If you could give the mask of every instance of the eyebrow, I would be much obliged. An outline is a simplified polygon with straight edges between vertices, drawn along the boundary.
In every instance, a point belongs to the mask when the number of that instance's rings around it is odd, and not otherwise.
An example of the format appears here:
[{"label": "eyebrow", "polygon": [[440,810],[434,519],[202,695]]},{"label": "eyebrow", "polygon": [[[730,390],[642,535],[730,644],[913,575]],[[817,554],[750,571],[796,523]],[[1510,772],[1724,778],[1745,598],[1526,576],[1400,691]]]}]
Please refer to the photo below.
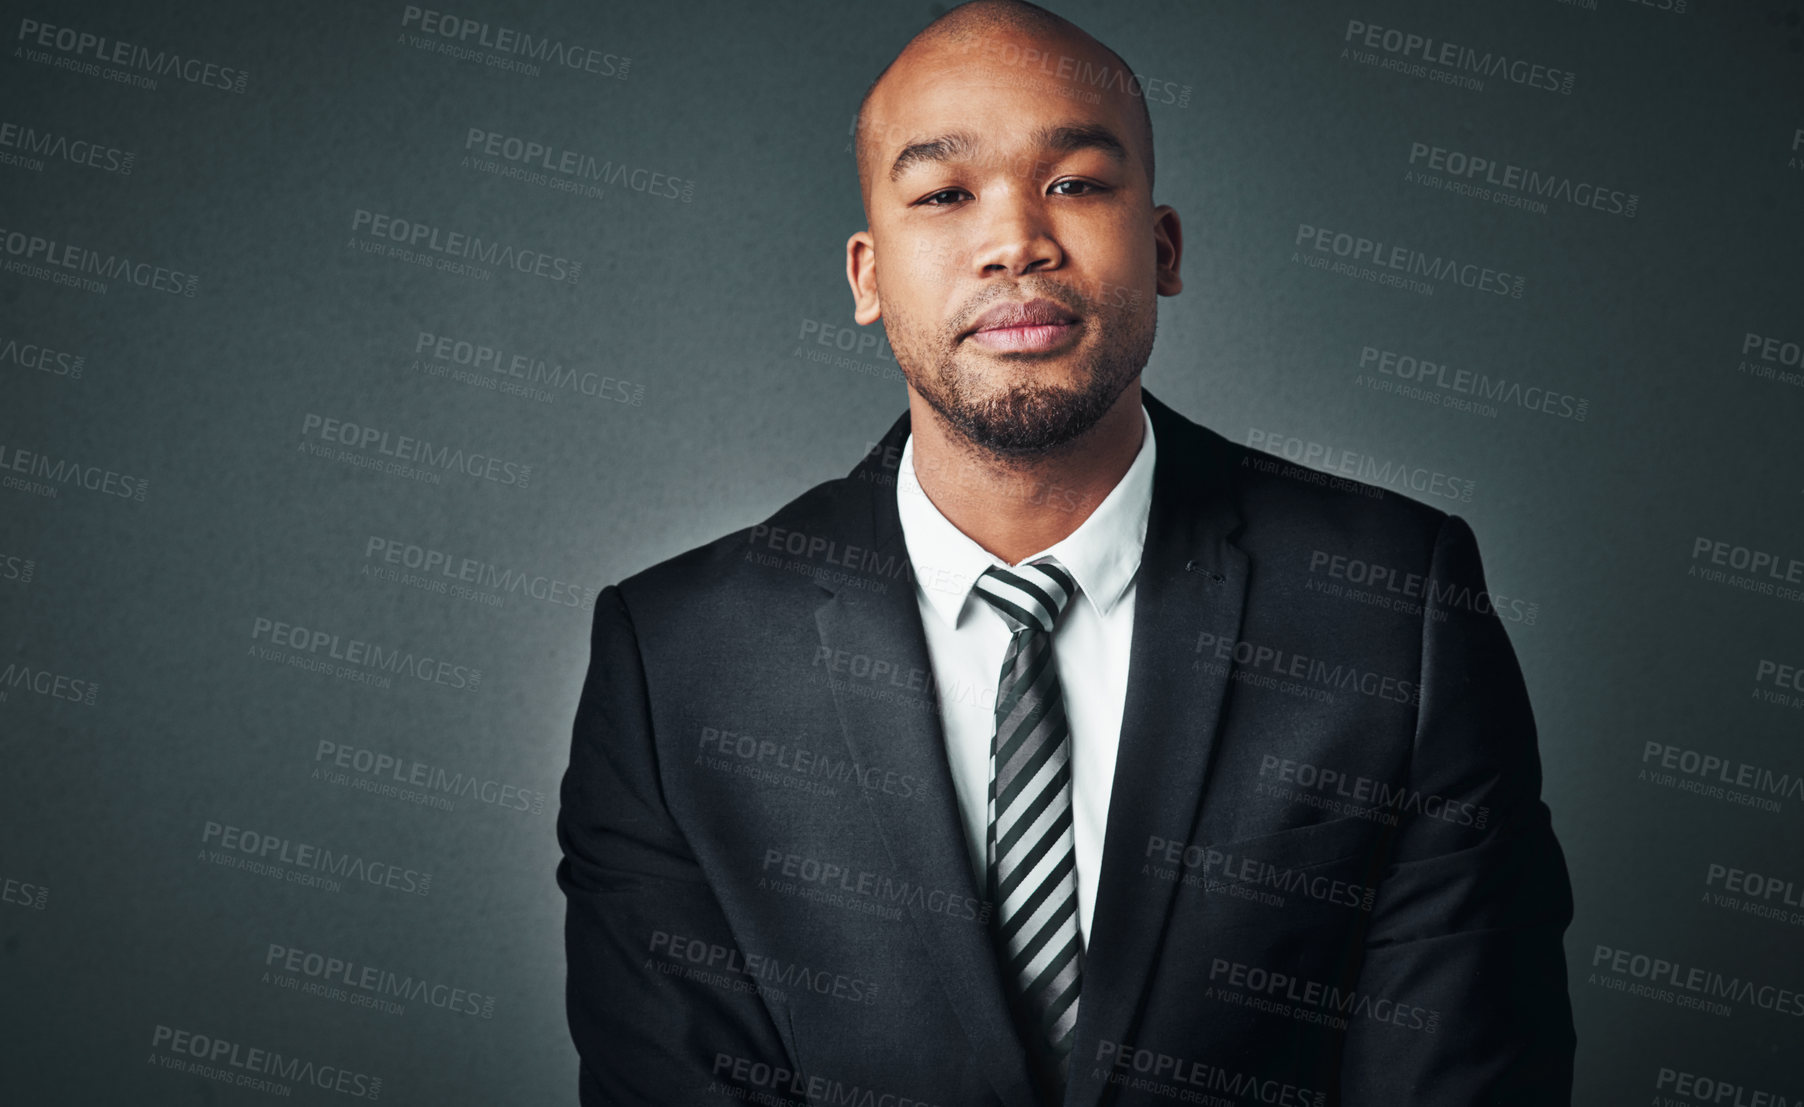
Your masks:
[{"label": "eyebrow", "polygon": [[[1108,127],[1098,124],[1041,125],[1029,134],[1029,143],[1036,148],[1062,154],[1088,149],[1099,151],[1118,164],[1126,164],[1129,156],[1124,145]],[[916,164],[940,163],[971,159],[983,145],[976,136],[966,131],[954,131],[931,138],[905,145],[892,164],[888,177],[893,183]]]}]

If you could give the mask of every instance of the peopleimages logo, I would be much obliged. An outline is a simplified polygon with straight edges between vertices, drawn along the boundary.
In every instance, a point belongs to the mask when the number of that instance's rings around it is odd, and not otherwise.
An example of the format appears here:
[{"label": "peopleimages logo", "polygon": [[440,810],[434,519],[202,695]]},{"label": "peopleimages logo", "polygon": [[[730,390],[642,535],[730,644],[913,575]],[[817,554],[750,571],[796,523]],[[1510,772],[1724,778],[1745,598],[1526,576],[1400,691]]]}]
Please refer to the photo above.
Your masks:
[{"label": "peopleimages logo", "polygon": [[[304,415],[301,433],[304,440],[310,438],[392,458],[397,461],[445,471],[460,471],[470,476],[505,485],[527,487],[532,473],[532,465],[501,459],[487,454],[441,445],[367,425],[308,412]],[[304,449],[310,443],[303,441],[301,445]]]},{"label": "peopleimages logo", "polygon": [[[1036,72],[1060,84],[1068,83],[1090,89],[1113,89],[1123,94],[1143,99],[1148,102],[1188,107],[1193,87],[1104,64],[1098,65],[1088,58],[1060,53],[1055,55],[1034,46],[1021,46],[1013,38],[1002,36],[985,36],[980,39],[964,41],[963,53],[980,52],[985,60],[1001,66]],[[1078,98],[1091,103],[1099,102],[1099,94],[1092,93]]]},{"label": "peopleimages logo", "polygon": [[108,291],[105,281],[122,280],[134,286],[185,297],[195,297],[199,286],[199,276],[125,255],[101,251],[14,229],[0,228],[0,251],[7,259],[0,268],[31,277],[102,293]]},{"label": "peopleimages logo", "polygon": [[304,1083],[357,1098],[379,1099],[383,1078],[265,1048],[247,1046],[239,1042],[160,1024],[153,1029],[152,1060],[166,1068],[190,1073],[244,1087],[287,1097],[293,1089],[276,1081]]},{"label": "peopleimages logo", "polygon": [[22,881],[9,876],[0,881],[0,904],[10,904],[29,909],[41,911],[46,908],[49,888],[45,885]]},{"label": "peopleimages logo", "polygon": [[[1804,1016],[1804,990],[1732,976],[1715,971],[1600,943],[1595,945],[1591,964],[1594,977],[1607,973],[1617,980],[1648,981],[1647,987],[1662,989],[1666,994],[1652,996],[1680,1006],[1723,1009],[1711,1013],[1728,1014],[1723,1001],[1738,1003],[1752,1008],[1795,1017]],[[1681,993],[1675,999],[1671,992]]]},{"label": "peopleimages logo", "polygon": [[[350,786],[380,794],[394,792],[395,797],[449,811],[455,798],[474,799],[486,805],[536,814],[543,812],[547,796],[541,791],[475,774],[467,774],[380,751],[341,744],[330,740],[319,740],[314,757],[316,765],[324,764],[327,777],[336,769],[357,773]],[[316,766],[313,776],[322,777],[321,769]]]},{"label": "peopleimages logo", "polygon": [[1804,557],[1794,556],[1787,551],[1759,549],[1701,535],[1694,539],[1688,574],[1710,583],[1718,583],[1746,591],[1795,602],[1804,602]]},{"label": "peopleimages logo", "polygon": [[1283,893],[1300,894],[1309,899],[1369,912],[1375,899],[1376,887],[1356,884],[1314,872],[1266,861],[1211,846],[1149,835],[1140,874],[1179,883],[1279,907],[1286,902]]},{"label": "peopleimages logo", "polygon": [[[1637,215],[1640,198],[1638,194],[1560,175],[1418,141],[1409,143],[1408,164],[1417,172],[1425,168],[1473,187],[1473,196],[1501,203],[1511,203],[1505,196],[1531,198],[1536,210],[1546,212],[1547,205],[1538,201],[1552,200],[1632,219]],[[1490,189],[1499,190],[1499,195],[1492,196]]]},{"label": "peopleimages logo", "polygon": [[[1803,1100],[1791,1098],[1782,1093],[1753,1089],[1738,1083],[1663,1066],[1658,1069],[1655,1087],[1657,1091],[1668,1092],[1684,1097],[1700,1105],[1725,1105],[1729,1107],[1797,1107]],[[1667,1103],[1676,1102],[1668,1098]]]},{"label": "peopleimages logo", "polygon": [[[1233,1102],[1266,1104],[1272,1107],[1326,1107],[1327,1093],[1244,1072],[1103,1038],[1099,1040],[1095,1061],[1110,1067],[1109,1083],[1119,1085],[1127,1083],[1130,1071],[1138,1075],[1137,1080],[1149,1078],[1171,1085],[1186,1085],[1233,1097]],[[1230,1101],[1180,1088],[1176,1098],[1183,1102],[1218,1104]],[[1157,1089],[1169,1096],[1173,1092]]]},{"label": "peopleimages logo", "polygon": [[705,971],[717,969],[733,976],[757,981],[760,986],[772,985],[781,997],[782,989],[803,990],[853,1003],[868,1005],[877,1002],[879,991],[878,983],[846,973],[811,968],[803,964],[763,954],[658,929],[652,932],[647,951],[664,961]]},{"label": "peopleimages logo", "polygon": [[[42,452],[0,442],[0,471],[10,474],[0,479],[0,486],[55,498],[64,487],[72,486],[140,503],[145,501],[149,478],[126,474],[102,466],[87,465],[64,458],[54,458]],[[29,478],[13,477],[11,473],[25,474]]]},{"label": "peopleimages logo", "polygon": [[74,138],[56,131],[42,130],[8,120],[0,122],[0,164],[20,164],[37,172],[43,168],[43,159],[66,162],[74,165],[127,176],[132,173],[136,158],[135,153],[83,138]]},{"label": "peopleimages logo", "polygon": [[1587,421],[1589,405],[1588,399],[1536,384],[1525,385],[1520,381],[1455,366],[1368,345],[1361,347],[1357,367],[1363,372],[1373,370],[1380,374],[1494,405],[1513,407],[1579,422]]},{"label": "peopleimages logo", "polygon": [[96,705],[100,685],[96,681],[79,678],[22,662],[8,662],[0,672],[0,702],[4,702],[12,691],[19,690],[30,692],[48,698],[76,703],[91,707]]},{"label": "peopleimages logo", "polygon": [[0,363],[15,365],[20,368],[67,378],[72,381],[82,379],[87,361],[84,355],[58,350],[43,344],[10,336],[0,338]]},{"label": "peopleimages logo", "polygon": [[[265,953],[263,982],[292,987],[297,991],[393,1014],[405,1013],[399,1000],[424,1004],[441,1010],[492,1020],[496,996],[324,954],[270,942]],[[279,974],[308,978],[308,983],[287,983]]]},{"label": "peopleimages logo", "polygon": [[1405,494],[1442,496],[1457,502],[1471,502],[1476,485],[1475,481],[1456,477],[1438,471],[1377,458],[1361,453],[1259,428],[1249,428],[1245,444],[1292,462],[1347,476],[1370,485],[1387,486]]},{"label": "peopleimages logo", "polygon": [[1231,662],[1245,670],[1266,670],[1275,676],[1316,684],[1326,688],[1351,691],[1397,703],[1414,705],[1420,703],[1420,687],[1416,683],[1344,663],[1303,655],[1281,648],[1200,631],[1194,651],[1199,657],[1207,652],[1216,662]]},{"label": "peopleimages logo", "polygon": [[408,36],[416,48],[430,48],[450,56],[482,61],[491,67],[517,71],[536,77],[542,65],[626,81],[633,59],[486,22],[409,4],[403,7],[399,26],[418,29],[422,36]]},{"label": "peopleimages logo", "polygon": [[[502,596],[510,593],[561,607],[592,610],[600,589],[592,585],[580,585],[559,578],[521,571],[392,538],[371,535],[364,548],[365,564],[360,573],[438,594],[447,594],[491,606],[502,606]],[[372,568],[370,561],[381,563]]]},{"label": "peopleimages logo", "polygon": [[[639,167],[633,168],[584,153],[472,126],[467,132],[464,145],[465,153],[504,161],[525,174],[535,170],[577,181],[592,182],[622,187],[656,197],[692,202],[695,182]],[[466,156],[466,164],[486,171],[490,166],[470,162]],[[550,183],[548,178],[534,183]]]},{"label": "peopleimages logo", "polygon": [[37,568],[36,559],[0,551],[0,582],[16,582],[22,586],[32,582]]},{"label": "peopleimages logo", "polygon": [[582,262],[538,250],[518,247],[514,245],[362,208],[353,210],[351,228],[353,233],[369,239],[400,244],[409,250],[426,251],[448,261],[455,259],[496,268],[503,268],[557,282],[577,283],[583,270]]},{"label": "peopleimages logo", "polygon": [[1475,90],[1483,90],[1483,78],[1501,79],[1516,85],[1570,96],[1576,74],[1496,51],[1480,50],[1428,36],[1349,18],[1343,38],[1343,55],[1357,62],[1397,70],[1408,75],[1428,77]]},{"label": "peopleimages logo", "polygon": [[1396,602],[1375,604],[1419,616],[1425,602],[1439,621],[1445,621],[1447,609],[1462,609],[1482,616],[1493,614],[1512,622],[1533,625],[1538,621],[1539,604],[1457,582],[1440,581],[1421,573],[1318,548],[1311,551],[1307,572],[1350,585],[1352,589],[1341,589],[1312,580],[1305,589],[1363,601],[1382,597]]},{"label": "peopleimages logo", "polygon": [[[1393,814],[1408,814],[1481,830],[1488,825],[1490,810],[1488,806],[1421,791],[1415,788],[1315,764],[1267,754],[1262,756],[1258,776],[1295,785],[1301,790],[1353,801],[1363,808]],[[1396,825],[1393,818],[1387,825]]]},{"label": "peopleimages logo", "polygon": [[[1525,278],[1508,272],[1442,255],[1428,253],[1411,247],[1333,230],[1307,223],[1298,223],[1292,245],[1312,252],[1346,260],[1349,265],[1363,265],[1406,277],[1418,277],[1519,300],[1524,292]],[[1311,259],[1306,253],[1303,260],[1314,260],[1318,268],[1328,267],[1327,257]],[[1348,275],[1365,275],[1354,271]]]},{"label": "peopleimages logo", "polygon": [[554,361],[455,336],[419,331],[415,340],[413,369],[435,376],[449,376],[456,381],[542,402],[552,402],[558,397],[552,390],[634,406],[642,406],[645,386],[589,371],[579,372]]},{"label": "peopleimages logo", "polygon": [[1293,976],[1289,973],[1221,958],[1213,958],[1208,979],[1212,985],[1204,997],[1345,1031],[1350,1024],[1349,1014],[1401,1028],[1435,1034],[1442,1027],[1441,1011],[1356,989],[1343,989],[1339,982],[1329,983]]},{"label": "peopleimages logo", "polygon": [[[21,17],[15,40],[28,60],[152,89],[157,87],[156,77],[173,77],[193,84],[239,94],[245,93],[247,77],[246,71],[162,50],[156,50],[69,27],[59,26]],[[112,71],[102,70],[101,65],[122,67]],[[45,51],[58,51],[63,57],[52,56]]]},{"label": "peopleimages logo", "polygon": [[1797,341],[1745,331],[1741,346],[1742,359],[1738,363],[1738,371],[1763,379],[1794,385],[1804,385],[1804,345]]},{"label": "peopleimages logo", "polygon": [[337,881],[359,882],[424,897],[429,894],[433,878],[431,873],[343,852],[213,820],[206,820],[203,825],[202,845],[216,848],[201,850],[201,861],[238,868],[308,886],[323,886],[337,892]]},{"label": "peopleimages logo", "polygon": [[1781,798],[1804,801],[1804,777],[1702,751],[1656,741],[1644,743],[1638,780],[1775,813],[1782,810]]},{"label": "peopleimages logo", "polygon": [[253,655],[266,643],[278,653],[286,650],[329,670],[332,661],[343,662],[343,668],[367,670],[368,677],[408,675],[420,681],[460,690],[474,691],[480,685],[482,670],[449,661],[343,636],[332,632],[256,616],[251,631]]}]

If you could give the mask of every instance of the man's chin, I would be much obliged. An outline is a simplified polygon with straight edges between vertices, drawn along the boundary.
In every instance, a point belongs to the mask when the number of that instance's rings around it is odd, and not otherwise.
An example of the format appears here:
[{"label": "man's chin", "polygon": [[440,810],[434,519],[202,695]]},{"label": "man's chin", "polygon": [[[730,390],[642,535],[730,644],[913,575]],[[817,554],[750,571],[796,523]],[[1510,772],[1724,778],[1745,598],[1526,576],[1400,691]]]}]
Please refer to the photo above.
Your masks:
[{"label": "man's chin", "polygon": [[987,396],[969,398],[954,421],[966,438],[979,447],[1003,455],[1029,455],[1049,452],[1084,434],[1095,422],[1082,395],[1052,387],[999,389]]}]

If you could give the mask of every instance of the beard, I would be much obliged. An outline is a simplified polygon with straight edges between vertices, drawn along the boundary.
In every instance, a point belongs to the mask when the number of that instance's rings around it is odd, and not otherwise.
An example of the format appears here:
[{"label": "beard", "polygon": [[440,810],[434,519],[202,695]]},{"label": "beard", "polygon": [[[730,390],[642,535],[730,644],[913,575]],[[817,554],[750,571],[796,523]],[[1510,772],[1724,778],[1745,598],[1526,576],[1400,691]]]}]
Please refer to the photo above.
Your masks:
[{"label": "beard", "polygon": [[[1029,283],[1008,291],[1052,300],[1081,317],[1086,331],[1101,334],[1092,352],[1063,355],[1076,358],[1074,383],[1062,384],[1033,379],[1030,373],[1014,373],[994,362],[1031,361],[1031,356],[961,351],[960,326],[920,329],[907,317],[887,310],[883,316],[891,347],[909,385],[972,447],[998,461],[1027,460],[1056,452],[1094,427],[1146,365],[1154,343],[1157,310],[1102,310],[1079,293],[1061,286],[1038,290]],[[971,317],[989,304],[973,304]]]}]

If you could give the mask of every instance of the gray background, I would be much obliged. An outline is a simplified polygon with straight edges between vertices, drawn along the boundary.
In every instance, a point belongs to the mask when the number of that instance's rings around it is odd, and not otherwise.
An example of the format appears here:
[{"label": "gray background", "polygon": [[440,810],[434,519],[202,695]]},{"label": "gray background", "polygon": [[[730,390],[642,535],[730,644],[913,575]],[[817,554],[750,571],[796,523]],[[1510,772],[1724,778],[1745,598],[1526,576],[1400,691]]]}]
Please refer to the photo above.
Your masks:
[{"label": "gray background", "polygon": [[[594,591],[652,562],[759,519],[810,485],[846,472],[905,404],[885,343],[844,354],[815,340],[852,324],[842,244],[862,224],[848,129],[864,86],[938,7],[914,3],[512,4],[486,0],[451,13],[632,59],[625,73],[513,72],[415,47],[403,4],[4,4],[0,121],[134,155],[129,174],[0,146],[0,227],[200,276],[191,298],[112,279],[101,292],[0,271],[0,470],[40,485],[0,487],[0,721],[0,1083],[11,1103],[257,1103],[275,1097],[168,1068],[162,1025],[380,1076],[383,1102],[574,1103],[575,1059],[565,1028],[553,813],[587,652],[588,608],[502,591],[500,606],[371,577],[370,539],[389,539]],[[1800,1018],[1739,1003],[1724,1017],[1613,990],[1593,951],[1616,947],[1779,987],[1804,990],[1804,914],[1763,918],[1709,898],[1714,863],[1804,884],[1798,792],[1765,810],[1646,779],[1648,741],[1797,776],[1804,692],[1761,699],[1760,663],[1804,665],[1804,603],[1695,576],[1699,538],[1804,559],[1798,455],[1804,388],[1742,371],[1745,334],[1804,342],[1797,249],[1804,240],[1804,47],[1796,3],[1370,3],[1233,3],[1056,4],[1154,80],[1159,200],[1185,220],[1184,294],[1166,301],[1146,386],[1177,409],[1239,442],[1264,431],[1473,481],[1469,502],[1424,497],[1472,521],[1493,590],[1537,605],[1509,627],[1536,706],[1549,802],[1572,869],[1578,912],[1566,939],[1580,1042],[1575,1103],[1651,1102],[1663,1067],[1798,1100]],[[1298,223],[1330,227],[1524,275],[1520,300],[1438,283],[1430,297],[1304,267],[1291,256]],[[1522,57],[1577,74],[1569,95],[1492,80],[1470,91],[1342,57],[1349,18]],[[1407,181],[1412,141],[1455,149],[1638,195],[1633,219],[1555,201],[1532,213]],[[575,283],[497,269],[480,281],[353,249],[359,207],[582,261]],[[209,862],[209,820],[432,873],[428,896],[355,882],[328,892]],[[473,691],[403,677],[380,689],[253,656],[260,616],[480,669]],[[431,485],[302,452],[309,412],[532,466],[526,488],[450,472]],[[492,996],[490,1018],[411,1001],[396,1015],[286,988],[264,975],[273,943]],[[1585,399],[1584,421],[1505,404],[1487,415],[1363,386],[1358,359],[1369,345]],[[455,795],[448,811],[315,777],[322,739],[544,794],[537,813]],[[675,199],[610,181],[581,196],[463,165],[471,127],[541,142],[687,183]],[[421,332],[478,342],[626,383],[604,397],[565,387],[548,404],[421,371]],[[244,70],[242,93],[163,76],[153,90],[58,65],[92,57],[20,42],[21,20],[38,20]],[[142,502],[10,470],[20,451],[147,481]],[[98,686],[91,704],[33,690],[44,673]],[[302,1082],[295,1101],[334,1102],[339,1094]],[[47,370],[28,364],[41,346],[71,355]]]}]

